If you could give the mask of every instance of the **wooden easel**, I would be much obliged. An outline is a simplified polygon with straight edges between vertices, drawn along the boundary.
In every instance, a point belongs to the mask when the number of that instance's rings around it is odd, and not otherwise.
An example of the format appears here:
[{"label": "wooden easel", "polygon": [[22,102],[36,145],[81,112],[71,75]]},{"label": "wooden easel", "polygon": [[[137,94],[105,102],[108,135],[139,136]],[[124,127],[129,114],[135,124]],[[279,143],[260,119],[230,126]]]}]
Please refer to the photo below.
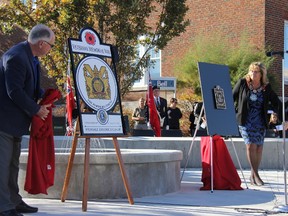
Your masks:
[{"label": "wooden easel", "polygon": [[[73,139],[68,163],[65,176],[64,183],[62,190],[61,199],[62,202],[65,202],[67,195],[69,182],[70,180],[73,163],[77,145],[78,141],[78,138],[85,138],[85,147],[84,168],[83,190],[82,203],[82,211],[87,211],[88,189],[89,168],[90,154],[90,139],[94,137],[88,136],[81,136],[80,133],[79,123],[79,119],[78,117],[76,124],[76,128]],[[115,150],[122,177],[126,191],[128,199],[130,204],[134,204],[134,202],[130,189],[126,173],[119,146],[118,142],[117,137],[112,137]],[[95,136],[95,138],[101,138],[96,136]]]}]

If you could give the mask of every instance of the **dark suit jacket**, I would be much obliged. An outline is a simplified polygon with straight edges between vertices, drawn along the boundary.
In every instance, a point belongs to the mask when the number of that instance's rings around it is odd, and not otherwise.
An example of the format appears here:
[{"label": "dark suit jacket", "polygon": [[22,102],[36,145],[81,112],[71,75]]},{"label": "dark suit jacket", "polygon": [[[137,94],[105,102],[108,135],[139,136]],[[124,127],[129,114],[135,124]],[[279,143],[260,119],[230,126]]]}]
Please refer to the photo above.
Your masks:
[{"label": "dark suit jacket", "polygon": [[[246,119],[248,115],[249,109],[249,105],[248,100],[250,96],[250,91],[245,79],[244,78],[239,80],[238,80],[233,89],[233,98],[236,103],[236,118],[239,125],[243,125],[246,123]],[[268,111],[269,103],[271,103],[271,105],[276,113],[279,115],[279,119],[282,121],[282,115],[281,102],[278,97],[277,95],[272,89],[271,85],[268,83],[263,91],[264,101],[262,113],[263,113],[263,119],[265,123],[266,129],[268,129],[269,120],[267,112]]]},{"label": "dark suit jacket", "polygon": [[0,111],[0,130],[11,135],[18,137],[28,133],[30,124],[33,116],[39,111],[40,107],[36,102],[37,101],[40,87],[39,82],[39,73],[36,83],[34,78],[33,57],[32,52],[28,42],[24,41],[14,46],[4,53],[0,61],[0,104],[1,102]]},{"label": "dark suit jacket", "polygon": [[160,99],[160,106],[158,106],[156,105],[157,110],[159,113],[162,119],[163,118],[165,117],[165,119],[163,127],[164,127],[169,124],[168,121],[167,106],[167,100],[161,97],[159,97]]}]

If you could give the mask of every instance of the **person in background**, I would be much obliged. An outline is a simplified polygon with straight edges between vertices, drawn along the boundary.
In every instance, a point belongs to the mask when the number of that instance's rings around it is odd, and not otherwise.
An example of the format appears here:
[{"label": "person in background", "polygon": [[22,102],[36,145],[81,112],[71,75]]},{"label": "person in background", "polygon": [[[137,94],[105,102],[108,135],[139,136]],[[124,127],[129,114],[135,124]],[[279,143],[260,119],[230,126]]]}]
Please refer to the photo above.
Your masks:
[{"label": "person in background", "polygon": [[0,117],[1,121],[0,128],[0,168],[1,172],[0,177],[0,216],[22,216],[22,213],[33,213],[38,211],[38,208],[27,205],[23,200],[19,192],[18,180],[19,166],[19,161],[21,150],[21,144],[22,136],[29,133],[29,128],[33,116],[37,115],[43,120],[48,117],[49,112],[48,108],[52,104],[42,105],[40,106],[37,102],[43,94],[40,87],[40,64],[37,58],[47,55],[54,45],[55,40],[55,36],[52,30],[43,24],[38,24],[32,28],[28,36],[28,40],[17,44],[4,53],[0,61],[0,100],[2,105],[0,107]]},{"label": "person in background", "polygon": [[160,124],[161,128],[166,129],[166,126],[169,125],[169,121],[167,111],[168,110],[167,105],[167,100],[161,97],[160,96],[160,88],[157,86],[153,86],[153,92],[156,108],[157,109],[160,120]]},{"label": "person in background", "polygon": [[[193,109],[192,113],[191,113],[189,118],[190,122],[191,122],[190,127],[191,136],[193,137],[196,129],[197,131],[196,136],[207,136],[207,126],[205,114],[204,109],[203,112],[202,109],[203,103],[204,102],[195,102],[193,105]],[[192,122],[192,121],[194,117],[194,122]],[[199,114],[201,114],[201,110],[202,112],[202,115]],[[191,131],[191,127],[193,128]],[[197,127],[198,124],[198,129]],[[195,125],[192,125],[193,124]]]},{"label": "person in background", "polygon": [[267,113],[269,102],[278,113],[281,113],[281,102],[268,81],[266,68],[262,62],[252,62],[249,67],[248,72],[245,77],[238,80],[233,89],[233,98],[236,104],[236,118],[239,125],[239,131],[245,142],[247,158],[251,168],[250,183],[254,185],[263,185],[264,183],[260,177],[258,171],[262,156],[265,132],[268,127],[268,113]]},{"label": "person in background", "polygon": [[180,129],[180,124],[179,120],[182,118],[182,114],[181,110],[177,107],[177,104],[178,102],[176,98],[171,98],[170,101],[170,105],[167,112],[169,121],[169,129]]},{"label": "person in background", "polygon": [[190,114],[189,116],[190,126],[190,133],[193,138],[194,134],[196,127],[195,121],[194,108],[193,109]]},{"label": "person in background", "polygon": [[148,129],[147,122],[148,109],[146,105],[145,106],[145,101],[143,97],[142,96],[139,100],[139,106],[135,108],[135,109],[132,116],[132,120],[136,121],[135,122],[134,127],[134,129],[141,129],[146,130]]},{"label": "person in background", "polygon": [[199,121],[199,126],[201,125],[203,121],[201,120],[203,120],[202,117],[204,116],[204,112],[203,110],[201,117],[200,115],[202,110],[203,104],[203,102],[195,102],[193,105],[193,110],[195,119],[194,124],[195,122],[195,128],[197,124]]},{"label": "person in background", "polygon": [[269,129],[272,129],[274,131],[275,135],[275,137],[279,137],[279,136],[282,131],[283,130],[278,130],[279,128],[277,130],[277,126],[281,125],[281,124],[278,120],[278,114],[276,113],[272,113],[270,116],[269,125]]}]

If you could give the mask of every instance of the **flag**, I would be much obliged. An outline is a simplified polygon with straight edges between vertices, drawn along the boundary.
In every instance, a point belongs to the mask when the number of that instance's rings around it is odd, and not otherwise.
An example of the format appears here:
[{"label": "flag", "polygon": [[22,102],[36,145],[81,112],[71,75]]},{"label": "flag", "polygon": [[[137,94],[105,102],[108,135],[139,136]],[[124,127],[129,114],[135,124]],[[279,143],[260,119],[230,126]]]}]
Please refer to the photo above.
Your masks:
[{"label": "flag", "polygon": [[72,112],[75,108],[75,104],[74,97],[71,85],[70,78],[70,70],[68,65],[67,78],[67,83],[66,94],[67,92],[66,99],[66,103],[67,121],[68,125],[67,130],[67,135],[70,136],[72,135],[74,130],[73,126],[72,117]]},{"label": "flag", "polygon": [[149,83],[146,98],[147,103],[149,110],[149,122],[154,132],[156,137],[161,137],[161,131],[160,122],[154,99],[153,91],[152,88],[152,84],[150,75],[150,71],[149,74]]}]

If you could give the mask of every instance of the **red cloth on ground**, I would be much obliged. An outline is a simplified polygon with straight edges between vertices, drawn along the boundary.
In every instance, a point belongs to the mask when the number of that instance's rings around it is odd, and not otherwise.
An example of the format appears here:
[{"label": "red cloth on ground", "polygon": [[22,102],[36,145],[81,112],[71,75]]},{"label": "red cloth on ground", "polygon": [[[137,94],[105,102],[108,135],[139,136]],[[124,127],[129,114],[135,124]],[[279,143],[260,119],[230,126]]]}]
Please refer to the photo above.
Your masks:
[{"label": "red cloth on ground", "polygon": [[[38,194],[40,193],[47,194],[47,188],[54,184],[55,162],[55,154],[53,133],[52,114],[52,106],[48,108],[50,112],[45,120],[42,119],[36,115],[32,118],[31,130],[29,144],[29,151],[27,165],[26,176],[24,188],[28,193],[33,194]],[[48,89],[45,93],[43,99],[40,103],[40,105],[53,104],[53,102],[61,97],[60,91],[55,89]]]},{"label": "red cloth on ground", "polygon": [[[241,187],[241,179],[240,179],[236,169],[228,151],[225,143],[222,137],[216,135],[212,137],[213,142],[213,169],[214,173],[213,178],[213,189],[218,190],[243,190]],[[210,145],[210,141],[211,137],[207,136],[201,138],[201,145],[202,167],[202,177],[201,182],[202,180],[204,186],[199,189],[202,190],[211,190],[211,168]]]}]

